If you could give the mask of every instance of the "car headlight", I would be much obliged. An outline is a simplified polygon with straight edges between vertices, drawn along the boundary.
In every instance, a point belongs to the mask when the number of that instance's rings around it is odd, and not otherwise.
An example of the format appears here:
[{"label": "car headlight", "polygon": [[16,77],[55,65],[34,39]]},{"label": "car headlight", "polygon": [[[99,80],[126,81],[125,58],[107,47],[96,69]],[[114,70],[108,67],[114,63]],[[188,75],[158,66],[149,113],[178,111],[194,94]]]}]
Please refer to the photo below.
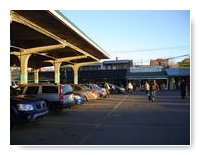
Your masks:
[{"label": "car headlight", "polygon": [[74,98],[79,99],[80,99],[82,98],[78,95],[74,95]]},{"label": "car headlight", "polygon": [[18,104],[17,106],[19,111],[30,111],[34,110],[34,109],[33,105],[25,104]]}]

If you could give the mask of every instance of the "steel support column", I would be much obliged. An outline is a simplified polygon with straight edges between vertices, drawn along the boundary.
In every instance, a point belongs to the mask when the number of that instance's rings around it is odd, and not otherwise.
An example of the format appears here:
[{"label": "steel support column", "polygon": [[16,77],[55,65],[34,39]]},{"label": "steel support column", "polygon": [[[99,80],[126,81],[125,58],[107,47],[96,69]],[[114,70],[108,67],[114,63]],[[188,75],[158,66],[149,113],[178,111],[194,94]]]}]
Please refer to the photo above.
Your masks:
[{"label": "steel support column", "polygon": [[21,69],[20,82],[22,84],[26,84],[28,81],[28,70],[27,72],[28,65],[28,61],[31,55],[32,54],[26,54],[28,55],[23,55],[19,56],[20,62],[20,71]]},{"label": "steel support column", "polygon": [[79,65],[76,64],[72,66],[74,73],[74,84],[78,84],[78,73]]},{"label": "steel support column", "polygon": [[34,83],[38,83],[39,81],[39,69],[34,69]]},{"label": "steel support column", "polygon": [[55,74],[54,75],[55,79],[55,83],[59,84],[60,82],[60,66],[62,62],[55,62],[54,65]]}]

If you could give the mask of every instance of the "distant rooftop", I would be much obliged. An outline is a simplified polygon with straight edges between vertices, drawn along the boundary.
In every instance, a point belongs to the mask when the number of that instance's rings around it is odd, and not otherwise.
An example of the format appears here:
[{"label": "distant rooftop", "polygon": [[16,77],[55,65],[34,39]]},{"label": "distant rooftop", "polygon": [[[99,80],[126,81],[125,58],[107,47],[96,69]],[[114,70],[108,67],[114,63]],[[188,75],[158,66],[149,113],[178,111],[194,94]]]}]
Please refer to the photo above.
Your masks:
[{"label": "distant rooftop", "polygon": [[107,64],[120,63],[128,63],[133,60],[110,60],[108,61],[104,61],[103,64]]}]

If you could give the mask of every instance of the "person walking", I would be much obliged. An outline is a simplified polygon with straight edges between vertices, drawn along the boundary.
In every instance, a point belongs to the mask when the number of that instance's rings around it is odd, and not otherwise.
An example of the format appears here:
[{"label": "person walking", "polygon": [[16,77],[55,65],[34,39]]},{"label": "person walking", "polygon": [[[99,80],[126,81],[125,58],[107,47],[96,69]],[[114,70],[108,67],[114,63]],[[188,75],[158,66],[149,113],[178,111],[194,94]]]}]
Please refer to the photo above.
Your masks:
[{"label": "person walking", "polygon": [[187,98],[186,97],[187,87],[185,79],[182,79],[181,83],[180,83],[181,97],[183,99]]},{"label": "person walking", "polygon": [[152,100],[150,101],[154,102],[156,95],[156,93],[159,89],[159,87],[155,79],[152,84],[150,86],[150,92],[149,101]]},{"label": "person walking", "polygon": [[109,84],[105,81],[104,83],[104,87],[106,91],[106,94],[109,98],[110,96],[110,88]]},{"label": "person walking", "polygon": [[148,82],[146,81],[144,86],[146,93],[147,96],[151,95],[150,94],[150,86]]},{"label": "person walking", "polygon": [[133,86],[131,82],[129,82],[127,88],[129,93],[132,93],[133,89]]}]

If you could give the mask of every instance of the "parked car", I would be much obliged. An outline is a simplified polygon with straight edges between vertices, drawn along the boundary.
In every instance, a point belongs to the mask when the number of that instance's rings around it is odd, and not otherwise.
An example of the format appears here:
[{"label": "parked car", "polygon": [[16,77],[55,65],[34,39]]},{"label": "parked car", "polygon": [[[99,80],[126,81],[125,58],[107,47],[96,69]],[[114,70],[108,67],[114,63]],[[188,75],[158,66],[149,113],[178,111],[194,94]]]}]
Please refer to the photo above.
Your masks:
[{"label": "parked car", "polygon": [[41,119],[47,115],[49,111],[47,105],[45,101],[32,96],[21,95],[17,95],[17,93],[15,89],[11,87],[10,88],[10,126],[12,130],[16,125],[18,125],[24,123],[33,122]]},{"label": "parked car", "polygon": [[73,89],[73,93],[75,94],[79,94],[83,95],[86,99],[87,100],[97,99],[99,96],[98,97],[98,92],[95,90],[93,90],[83,85],[75,84],[71,84],[71,85]]},{"label": "parked car", "polygon": [[[110,90],[110,93],[114,94],[119,93],[124,93],[126,91],[125,88],[119,86],[109,83],[108,83],[110,88],[109,92]],[[98,86],[104,88],[104,83],[100,82],[102,83],[98,83]]]},{"label": "parked car", "polygon": [[79,104],[77,105],[82,104],[86,101],[86,99],[83,95],[79,94],[74,94],[75,104]]},{"label": "parked car", "polygon": [[105,88],[102,88],[100,87],[96,84],[84,84],[84,85],[93,90],[96,90],[98,93],[100,97],[106,97],[106,92]]},{"label": "parked car", "polygon": [[19,82],[15,81],[13,81],[12,80],[11,85],[13,88],[17,88],[19,86]]},{"label": "parked car", "polygon": [[110,88],[111,88],[110,92],[113,93],[125,93],[126,89],[125,91],[125,88],[112,84],[109,84]]},{"label": "parked car", "polygon": [[74,97],[73,90],[71,86],[66,84],[62,85],[64,84],[45,83],[39,83],[37,84],[29,84],[21,86],[21,93],[25,95],[29,95],[37,97],[45,100],[50,108],[67,108],[73,106],[75,103]]}]

